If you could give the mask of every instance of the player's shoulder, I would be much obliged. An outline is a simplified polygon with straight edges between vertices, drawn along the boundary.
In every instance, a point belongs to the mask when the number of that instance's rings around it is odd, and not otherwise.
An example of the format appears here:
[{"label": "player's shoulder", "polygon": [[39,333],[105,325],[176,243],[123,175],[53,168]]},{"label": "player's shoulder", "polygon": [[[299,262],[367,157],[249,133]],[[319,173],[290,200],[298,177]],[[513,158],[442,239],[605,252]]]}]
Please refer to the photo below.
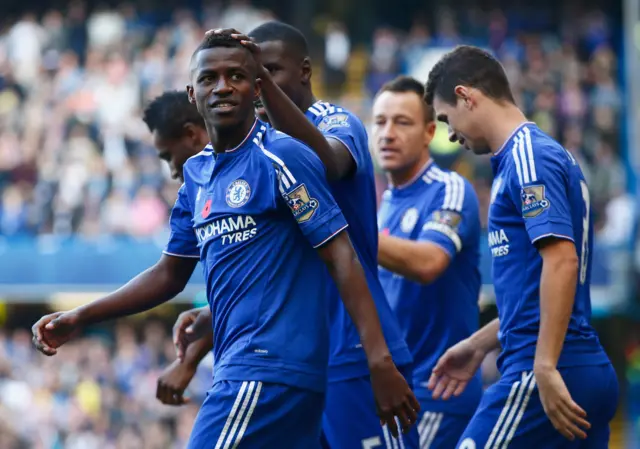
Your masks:
[{"label": "player's shoulder", "polygon": [[185,180],[189,178],[190,179],[198,180],[205,168],[212,166],[215,162],[213,154],[214,150],[211,144],[207,144],[203,150],[187,159],[183,166],[183,171]]},{"label": "player's shoulder", "polygon": [[460,210],[466,205],[478,202],[477,195],[470,181],[458,173],[454,171],[441,168],[436,163],[432,163],[422,177],[422,181],[426,183],[429,189],[434,189],[439,197],[443,198],[446,206],[451,209]]},{"label": "player's shoulder", "polygon": [[293,165],[308,164],[313,161],[321,163],[314,151],[307,145],[301,141],[285,133],[278,131],[269,125],[266,125],[266,129],[256,137],[256,142],[260,148],[263,156],[272,164],[276,166]]},{"label": "player's shoulder", "polygon": [[569,166],[577,164],[575,158],[558,142],[534,124],[526,124],[513,136],[510,148],[506,148],[509,163],[515,167],[514,178],[521,184],[526,184],[537,181],[541,174],[551,171],[560,170],[567,170]]},{"label": "player's shoulder", "polygon": [[359,129],[360,127],[364,127],[364,125],[360,119],[348,109],[338,105],[323,101],[316,101],[308,110],[314,122],[320,131],[327,131],[332,128],[338,128],[338,127]]}]

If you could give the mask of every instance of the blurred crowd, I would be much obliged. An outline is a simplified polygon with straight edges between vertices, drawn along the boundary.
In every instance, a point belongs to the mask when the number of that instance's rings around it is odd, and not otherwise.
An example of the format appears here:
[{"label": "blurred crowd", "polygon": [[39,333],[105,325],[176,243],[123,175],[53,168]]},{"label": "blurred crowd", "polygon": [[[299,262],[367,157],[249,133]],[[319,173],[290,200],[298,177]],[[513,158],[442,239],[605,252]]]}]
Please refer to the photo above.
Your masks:
[{"label": "blurred crowd", "polygon": [[9,333],[0,332],[0,447],[4,449],[164,449],[185,447],[197,412],[212,379],[212,362],[210,356],[204,360],[188,390],[193,403],[179,408],[161,405],[155,398],[156,382],[160,373],[176,356],[170,336],[170,326],[159,321],[149,321],[142,325],[125,321],[114,328],[94,330],[93,334],[67,344],[55,357],[47,358],[33,350],[30,333],[24,329]]},{"label": "blurred crowd", "polygon": [[[184,89],[189,58],[206,28],[232,26],[246,31],[275,16],[268,11],[256,9],[244,0],[235,0],[224,10],[214,6],[197,14],[183,9],[175,12],[170,22],[160,24],[141,18],[131,4],[114,9],[87,11],[81,2],[71,2],[65,11],[53,10],[40,17],[28,14],[0,31],[0,235],[80,234],[86,238],[104,235],[154,236],[166,227],[168,210],[173,203],[177,187],[155,156],[148,131],[140,118],[145,103],[166,89]],[[428,21],[418,18],[406,32],[382,26],[374,31],[363,59],[353,57],[356,50],[344,23],[328,22],[316,42],[324,43],[319,63],[323,70],[314,83],[333,100],[352,108],[368,122],[371,96],[381,84],[401,72],[428,76],[417,67],[428,49],[468,42],[489,47],[502,59],[518,100],[531,119],[562,142],[581,163],[592,189],[592,204],[600,239],[616,243],[629,237],[633,220],[632,200],[626,193],[626,175],[619,126],[624,97],[619,84],[619,60],[614,49],[611,25],[605,15],[597,11],[567,11],[567,21],[549,25],[549,19],[512,12],[495,11],[488,13],[471,8],[463,11],[438,10]],[[488,160],[459,155],[455,167],[474,181],[484,207],[488,204],[491,175]],[[439,138],[432,147],[436,157],[445,145]],[[364,64],[361,77],[351,75],[357,63]]]}]

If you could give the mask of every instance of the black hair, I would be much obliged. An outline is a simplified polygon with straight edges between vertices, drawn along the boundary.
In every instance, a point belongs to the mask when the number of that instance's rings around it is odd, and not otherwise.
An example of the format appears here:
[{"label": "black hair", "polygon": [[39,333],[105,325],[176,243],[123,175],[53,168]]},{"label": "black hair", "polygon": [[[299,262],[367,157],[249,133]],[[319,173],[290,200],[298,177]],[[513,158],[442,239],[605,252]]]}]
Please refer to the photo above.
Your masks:
[{"label": "black hair", "polygon": [[233,48],[235,47],[240,48],[245,48],[240,41],[234,38],[229,34],[225,34],[207,33],[194,52],[193,55],[197,54],[198,52],[202,50],[220,47]]},{"label": "black hair", "polygon": [[448,104],[455,105],[457,100],[455,92],[455,86],[462,85],[475,88],[494,100],[505,101],[516,104],[505,72],[499,61],[483,49],[473,46],[462,45],[457,47],[442,57],[431,70],[425,89],[425,100],[429,105],[433,105],[433,100],[436,95]]},{"label": "black hair", "polygon": [[434,120],[434,115],[432,107],[424,101],[425,91],[424,85],[416,79],[408,76],[400,75],[384,84],[377,93],[377,96],[384,92],[403,93],[415,93],[422,102],[424,111],[425,121],[429,122]]},{"label": "black hair", "polygon": [[193,53],[191,59],[190,65],[192,74],[194,69],[194,58],[200,51],[215,48],[240,48],[250,52],[246,47],[244,47],[240,41],[234,38],[229,34],[225,34],[207,33]]},{"label": "black hair", "polygon": [[167,91],[154,99],[147,105],[143,113],[143,120],[146,124],[151,132],[156,131],[161,135],[167,138],[178,138],[182,136],[184,124],[191,123],[204,129],[205,125],[204,120],[197,110],[196,106],[190,103],[186,92],[182,91]]},{"label": "black hair", "polygon": [[283,42],[292,55],[302,60],[309,56],[308,46],[307,41],[302,32],[296,28],[283,22],[277,21],[269,21],[257,27],[249,32],[248,36],[252,38],[256,43],[260,43],[278,41]]}]

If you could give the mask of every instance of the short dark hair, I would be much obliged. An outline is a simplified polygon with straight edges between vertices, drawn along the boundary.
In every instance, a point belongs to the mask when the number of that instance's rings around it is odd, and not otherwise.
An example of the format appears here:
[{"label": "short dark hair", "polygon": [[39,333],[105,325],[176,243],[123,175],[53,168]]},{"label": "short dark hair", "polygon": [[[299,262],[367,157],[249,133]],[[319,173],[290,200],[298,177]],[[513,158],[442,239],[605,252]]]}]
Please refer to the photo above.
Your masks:
[{"label": "short dark hair", "polygon": [[278,41],[283,42],[288,49],[298,58],[303,59],[309,56],[308,45],[306,38],[300,30],[286,23],[278,21],[270,21],[260,25],[247,34],[257,43]]},{"label": "short dark hair", "polygon": [[143,120],[151,132],[157,131],[161,136],[168,138],[178,138],[182,136],[184,125],[191,123],[204,129],[205,125],[204,120],[197,110],[196,106],[190,103],[186,92],[180,91],[167,91],[154,99],[147,105],[143,113]]},{"label": "short dark hair", "polygon": [[425,121],[429,122],[434,120],[434,113],[432,107],[424,101],[425,93],[425,87],[421,82],[414,78],[408,76],[400,75],[383,85],[378,92],[376,96],[384,92],[403,93],[415,93],[422,102],[424,111]]},{"label": "short dark hair", "polygon": [[190,62],[190,70],[192,75],[194,68],[193,64],[196,56],[200,51],[209,49],[222,47],[231,48],[240,48],[250,52],[246,47],[244,47],[240,41],[234,38],[229,34],[207,33],[193,53]]},{"label": "short dark hair", "polygon": [[486,51],[474,46],[463,45],[457,47],[442,57],[431,70],[425,89],[425,100],[429,105],[433,105],[433,100],[436,95],[447,103],[454,105],[457,101],[455,90],[456,85],[463,85],[475,88],[494,100],[505,101],[516,104],[505,72],[499,61]]},{"label": "short dark hair", "polygon": [[213,32],[211,33],[207,33],[193,53],[193,55],[197,54],[198,52],[202,50],[220,47],[235,48],[233,47],[241,48],[245,48],[240,41],[234,38],[229,34],[218,34]]}]

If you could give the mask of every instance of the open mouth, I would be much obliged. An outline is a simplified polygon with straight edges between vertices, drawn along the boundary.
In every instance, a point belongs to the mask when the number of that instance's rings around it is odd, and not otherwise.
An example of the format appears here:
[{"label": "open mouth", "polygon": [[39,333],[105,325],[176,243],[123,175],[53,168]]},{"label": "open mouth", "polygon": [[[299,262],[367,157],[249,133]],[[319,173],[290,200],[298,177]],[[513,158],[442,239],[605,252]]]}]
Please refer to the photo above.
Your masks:
[{"label": "open mouth", "polygon": [[212,110],[216,112],[217,113],[228,113],[234,110],[234,109],[237,105],[234,103],[226,101],[219,101],[215,102],[210,106]]}]

